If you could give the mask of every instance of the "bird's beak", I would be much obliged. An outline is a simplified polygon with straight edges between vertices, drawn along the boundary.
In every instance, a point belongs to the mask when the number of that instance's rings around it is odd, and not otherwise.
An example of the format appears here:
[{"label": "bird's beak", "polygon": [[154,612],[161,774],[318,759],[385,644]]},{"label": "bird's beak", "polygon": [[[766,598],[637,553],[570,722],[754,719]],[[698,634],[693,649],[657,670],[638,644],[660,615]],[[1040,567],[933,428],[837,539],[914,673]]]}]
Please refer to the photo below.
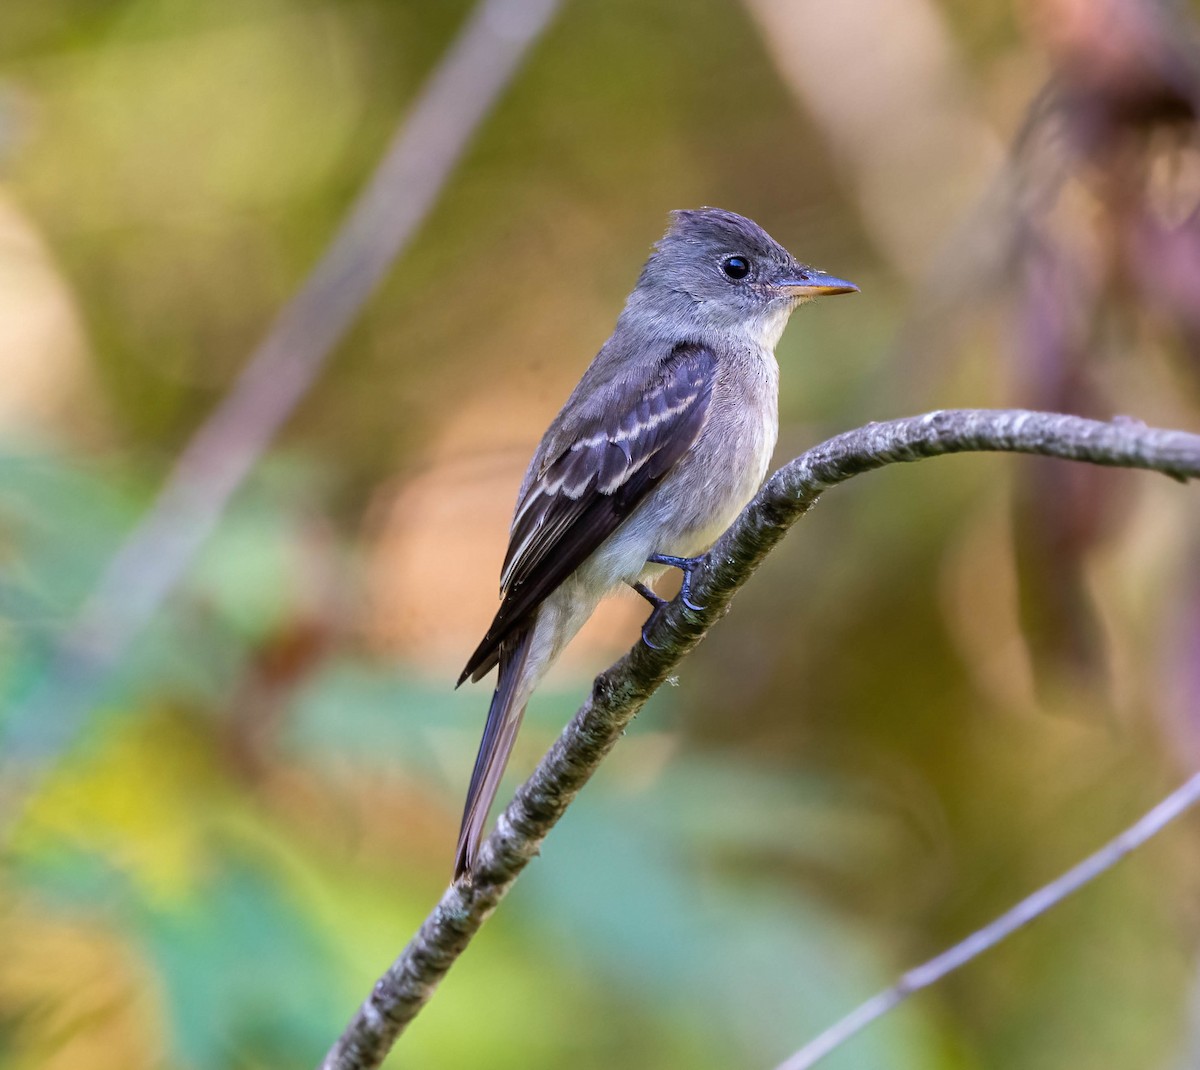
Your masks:
[{"label": "bird's beak", "polygon": [[796,298],[809,298],[855,292],[859,292],[859,287],[852,282],[811,269],[790,278],[786,278],[774,283],[774,287],[783,293]]}]

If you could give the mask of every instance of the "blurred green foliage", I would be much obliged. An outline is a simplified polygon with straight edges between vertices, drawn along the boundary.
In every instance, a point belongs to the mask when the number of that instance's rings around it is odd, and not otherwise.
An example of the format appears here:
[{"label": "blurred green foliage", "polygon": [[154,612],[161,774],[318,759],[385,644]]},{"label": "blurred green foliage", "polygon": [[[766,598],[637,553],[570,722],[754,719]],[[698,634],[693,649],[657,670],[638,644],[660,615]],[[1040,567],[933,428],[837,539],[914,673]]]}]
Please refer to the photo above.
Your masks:
[{"label": "blurred green foliage", "polygon": [[[569,3],[480,134],[424,227],[173,599],[11,829],[0,891],[0,1067],[241,1068],[314,1064],[441,892],[487,694],[449,686],[488,616],[510,499],[531,444],[605,335],[668,208],[714,202],[753,215],[800,255],[863,284],[860,298],[801,314],[784,338],[781,458],[857,422],[940,405],[1047,404],[1034,388],[1022,262],[977,285],[934,250],[964,242],[956,208],[924,248],[898,260],[878,221],[912,194],[897,174],[894,204],[867,180],[873,146],[840,141],[818,99],[796,100],[750,9],[713,0]],[[1104,474],[1082,494],[1114,513],[1032,568],[1020,550],[1055,527],[1053,493],[1028,498],[1031,469],[1008,457],[944,459],[862,478],[831,496],[763,568],[678,680],[655,699],[401,1043],[389,1066],[768,1067],[908,966],[939,950],[1063,869],[1138,814],[1195,761],[1198,625],[1194,494],[1143,475]],[[48,649],[186,441],[319,253],[469,7],[381,0],[8,0],[0,14],[0,344],[8,398],[0,407],[0,686],[11,701],[43,670]],[[1195,971],[1194,821],[830,1058],[830,1069],[1193,1065],[1184,1046]],[[902,2],[862,33],[838,99],[851,106],[920,19],[930,19],[966,90],[927,97],[927,110],[967,108],[988,138],[1009,139],[1054,60],[1034,17],[1011,5]],[[1194,427],[1196,361],[1176,309],[1147,312],[1135,294],[1085,315],[1087,393],[1059,393],[1059,403]],[[628,622],[603,630],[533,704],[511,776],[526,772],[577,705],[591,675],[637,635]],[[1064,623],[1040,592],[1076,571],[1103,645],[1100,669],[1057,656]],[[1095,236],[1098,193],[1081,177],[1044,233]],[[404,495],[426,476],[458,505],[456,526]],[[54,726],[6,724],[13,748],[31,746]],[[946,161],[968,204],[984,194],[975,172]],[[921,317],[947,289],[961,297],[931,325]],[[468,575],[475,602],[442,593]]]}]

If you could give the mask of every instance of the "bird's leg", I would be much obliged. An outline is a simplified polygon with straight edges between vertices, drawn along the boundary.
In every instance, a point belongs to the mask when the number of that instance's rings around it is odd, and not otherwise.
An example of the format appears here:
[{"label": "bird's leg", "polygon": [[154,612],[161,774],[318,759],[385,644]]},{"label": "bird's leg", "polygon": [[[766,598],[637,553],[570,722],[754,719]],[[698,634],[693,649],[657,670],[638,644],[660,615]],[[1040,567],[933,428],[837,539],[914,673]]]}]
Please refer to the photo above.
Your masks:
[{"label": "bird's leg", "polygon": [[[649,563],[662,564],[679,569],[683,574],[683,580],[680,591],[680,598],[685,606],[695,612],[701,611],[703,607],[697,605],[690,600],[690,587],[691,575],[703,559],[703,555],[692,558],[656,554],[647,559]],[[629,585],[653,606],[653,610],[643,625],[641,633],[643,642],[651,649],[658,649],[650,641],[647,633],[669,601],[663,598],[642,582],[634,582]]]},{"label": "bird's leg", "polygon": [[659,610],[669,604],[668,600],[661,597],[644,583],[636,582],[630,585],[634,591],[635,591],[653,606],[655,610]]},{"label": "bird's leg", "polygon": [[658,649],[650,641],[647,636],[648,631],[665,606],[669,604],[667,600],[660,597],[650,588],[645,583],[635,582],[629,586],[653,606],[653,610],[642,626],[641,634],[643,642],[651,649]]},{"label": "bird's leg", "polygon": [[692,575],[703,559],[704,555],[700,555],[690,558],[659,554],[655,554],[648,558],[648,562],[665,565],[679,569],[683,575],[683,579],[680,591],[680,598],[685,606],[695,612],[703,611],[703,607],[692,603],[690,596],[691,592],[690,588]]}]

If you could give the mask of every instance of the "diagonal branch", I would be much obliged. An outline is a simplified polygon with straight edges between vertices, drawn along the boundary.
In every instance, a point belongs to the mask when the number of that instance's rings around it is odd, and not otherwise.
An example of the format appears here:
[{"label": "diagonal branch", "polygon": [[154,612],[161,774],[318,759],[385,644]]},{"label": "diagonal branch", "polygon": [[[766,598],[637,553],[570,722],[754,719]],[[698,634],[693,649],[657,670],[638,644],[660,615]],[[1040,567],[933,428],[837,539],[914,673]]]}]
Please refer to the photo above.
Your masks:
[{"label": "diagonal branch", "polygon": [[1200,776],[1198,772],[1116,837],[1065,873],[1037,890],[1000,916],[940,954],[905,973],[898,982],[860,1005],[778,1066],[775,1070],[808,1070],[872,1022],[892,1010],[910,996],[928,987],[1008,937],[1106,871],[1200,801]]},{"label": "diagonal branch", "polygon": [[1107,423],[1067,415],[1016,410],[951,410],[866,426],[837,436],[806,452],[777,471],[705,558],[692,581],[692,598],[706,608],[696,613],[673,601],[649,633],[655,650],[641,643],[595,680],[591,694],[505,810],[483,845],[473,881],[452,885],[395,962],[379,980],[323,1063],[322,1070],[364,1070],[379,1065],[398,1036],[430,999],[438,984],[534,855],[547,834],[647,700],[725,612],[733,596],[792,525],[812,507],[824,491],[859,474],[888,465],[952,453],[990,451],[1031,453],[1109,466],[1156,470],[1182,481],[1200,475],[1200,435],[1148,428],[1133,420],[1119,418]]}]

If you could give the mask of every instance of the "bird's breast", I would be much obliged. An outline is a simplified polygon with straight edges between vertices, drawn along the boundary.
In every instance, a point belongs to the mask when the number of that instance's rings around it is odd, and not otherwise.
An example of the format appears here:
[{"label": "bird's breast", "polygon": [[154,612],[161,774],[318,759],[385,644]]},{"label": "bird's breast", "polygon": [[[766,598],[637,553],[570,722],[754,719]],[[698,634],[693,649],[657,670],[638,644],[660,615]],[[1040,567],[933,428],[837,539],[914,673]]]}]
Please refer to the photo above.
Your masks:
[{"label": "bird's breast", "polygon": [[723,533],[753,496],[764,479],[776,443],[778,431],[777,378],[765,372],[762,376],[734,378],[715,399],[708,424],[677,475],[682,493],[675,493],[677,514],[674,534],[678,542],[677,549],[660,551],[690,557],[708,548]]}]

